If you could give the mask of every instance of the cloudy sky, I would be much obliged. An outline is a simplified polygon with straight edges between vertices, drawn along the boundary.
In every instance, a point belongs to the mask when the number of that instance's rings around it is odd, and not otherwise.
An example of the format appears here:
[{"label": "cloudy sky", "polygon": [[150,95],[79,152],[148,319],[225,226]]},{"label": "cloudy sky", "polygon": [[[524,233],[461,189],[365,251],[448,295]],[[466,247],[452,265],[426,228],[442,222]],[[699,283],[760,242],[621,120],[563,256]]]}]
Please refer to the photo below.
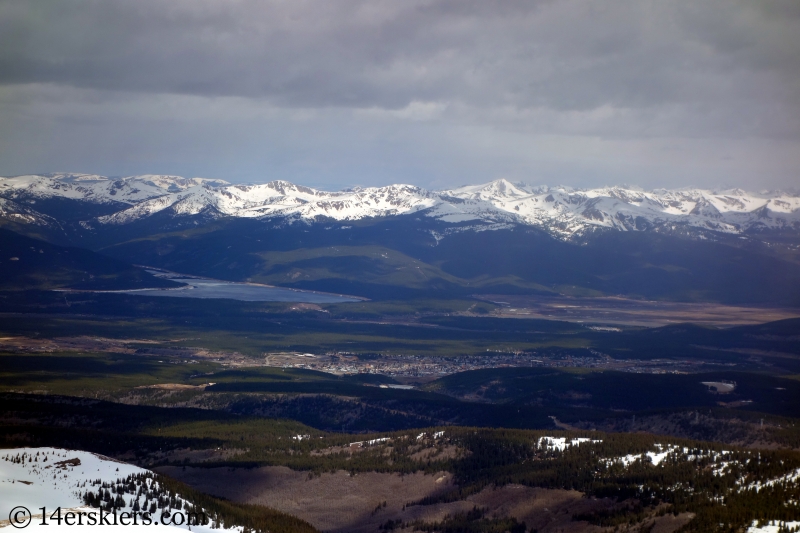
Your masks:
[{"label": "cloudy sky", "polygon": [[60,171],[121,175],[159,173],[221,178],[234,182],[261,182],[279,178],[328,189],[402,182],[437,188],[502,178],[533,183],[590,186],[627,183],[645,187],[736,186],[754,189],[800,186],[800,3],[796,0],[131,0],[3,0],[0,4],[0,175]]}]

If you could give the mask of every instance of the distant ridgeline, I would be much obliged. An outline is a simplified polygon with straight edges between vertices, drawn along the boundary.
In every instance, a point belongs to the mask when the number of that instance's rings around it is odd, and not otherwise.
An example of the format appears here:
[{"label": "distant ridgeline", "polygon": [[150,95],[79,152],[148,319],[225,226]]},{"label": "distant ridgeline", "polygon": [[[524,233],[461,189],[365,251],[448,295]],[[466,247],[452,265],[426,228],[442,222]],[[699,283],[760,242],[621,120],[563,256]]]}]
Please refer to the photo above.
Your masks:
[{"label": "distant ridgeline", "polygon": [[233,281],[250,281],[383,299],[465,296],[473,294],[563,294],[577,296],[622,295],[639,298],[753,304],[800,305],[800,196],[788,193],[750,193],[740,190],[714,191],[695,189],[643,191],[619,187],[586,190],[513,184],[503,180],[444,191],[429,191],[404,184],[329,193],[280,181],[257,185],[231,185],[219,180],[186,179],[173,176],[139,176],[117,179],[78,174],[0,178],[0,226],[56,244],[87,248],[126,262]]},{"label": "distant ridgeline", "polygon": [[[467,222],[475,229],[496,229],[516,224],[538,227],[560,238],[573,238],[597,227],[621,230],[678,230],[716,231],[736,234],[767,229],[800,230],[800,195],[783,192],[754,193],[737,189],[713,191],[700,189],[658,190],[649,192],[629,187],[609,187],[594,189],[577,189],[566,187],[531,186],[502,179],[485,184],[435,191],[402,184],[328,192],[280,181],[254,185],[232,185],[224,181],[159,175],[146,175],[115,179],[89,174],[50,174],[0,178],[0,195],[4,217],[22,223],[45,225],[64,220],[78,220],[84,228],[112,225],[126,225],[159,215],[178,217],[201,215],[211,218],[285,219],[291,221],[354,221],[371,218],[415,214],[451,224],[456,231],[470,228],[457,226]],[[82,209],[68,210],[70,205],[82,205]]]}]

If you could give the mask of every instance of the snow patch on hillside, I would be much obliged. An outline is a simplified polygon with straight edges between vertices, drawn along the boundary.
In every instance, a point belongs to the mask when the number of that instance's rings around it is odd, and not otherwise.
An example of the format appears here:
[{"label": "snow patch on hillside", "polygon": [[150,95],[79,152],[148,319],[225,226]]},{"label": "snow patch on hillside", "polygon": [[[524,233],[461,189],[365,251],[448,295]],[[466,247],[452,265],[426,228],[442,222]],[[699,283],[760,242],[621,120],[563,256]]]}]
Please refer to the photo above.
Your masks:
[{"label": "snow patch on hillside", "polygon": [[753,521],[752,525],[747,529],[747,533],[778,533],[781,531],[795,531],[800,530],[800,521],[791,521],[785,522],[772,520],[760,526],[758,525],[758,521]]},{"label": "snow patch on hillside", "polygon": [[563,451],[572,446],[576,446],[587,443],[601,443],[603,440],[595,440],[587,438],[575,438],[569,439],[565,438],[549,437],[545,436],[540,438],[538,441],[538,447],[551,450]]}]

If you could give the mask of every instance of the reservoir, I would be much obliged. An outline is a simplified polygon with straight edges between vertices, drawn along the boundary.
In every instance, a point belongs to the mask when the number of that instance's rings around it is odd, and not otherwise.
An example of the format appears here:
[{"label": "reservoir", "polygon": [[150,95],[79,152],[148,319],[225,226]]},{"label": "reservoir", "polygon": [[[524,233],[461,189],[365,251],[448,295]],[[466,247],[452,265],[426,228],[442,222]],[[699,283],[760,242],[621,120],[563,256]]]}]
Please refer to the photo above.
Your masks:
[{"label": "reservoir", "polygon": [[224,281],[197,277],[170,272],[147,270],[152,274],[158,277],[185,284],[185,287],[165,289],[140,289],[112,291],[122,293],[146,296],[216,299],[229,299],[258,302],[260,301],[312,303],[319,304],[363,301],[366,299],[353,296],[277,287],[252,283]]}]

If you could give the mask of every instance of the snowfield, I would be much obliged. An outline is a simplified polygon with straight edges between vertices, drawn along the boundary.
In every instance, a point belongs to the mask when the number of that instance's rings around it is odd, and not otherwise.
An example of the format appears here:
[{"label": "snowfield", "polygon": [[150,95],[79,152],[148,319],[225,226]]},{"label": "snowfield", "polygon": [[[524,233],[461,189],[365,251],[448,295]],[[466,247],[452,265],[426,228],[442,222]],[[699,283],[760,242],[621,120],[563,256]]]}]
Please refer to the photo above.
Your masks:
[{"label": "snowfield", "polygon": [[757,521],[754,521],[752,525],[747,529],[747,533],[778,533],[782,530],[795,530],[800,529],[800,522],[792,521],[787,522],[771,521],[759,527]]},{"label": "snowfield", "polygon": [[[88,513],[98,513],[99,509],[86,506],[83,498],[84,492],[95,490],[103,483],[116,485],[118,481],[132,475],[153,473],[147,470],[103,456],[83,451],[44,447],[40,448],[21,448],[0,450],[0,529],[11,531],[16,530],[9,522],[12,510],[21,506],[29,510],[33,518],[25,530],[37,529],[45,531],[83,531],[90,530],[113,531],[126,531],[133,527],[151,527],[140,522],[136,525],[116,525],[70,526],[63,522],[59,524],[47,517],[47,525],[42,524],[42,506],[46,509],[48,517],[60,507],[63,515],[68,511]],[[167,525],[158,524],[160,528],[188,530],[189,526],[172,526],[159,508],[153,515],[153,521],[167,520]],[[192,525],[191,532],[211,533],[213,526],[209,525]],[[146,485],[152,489],[158,486],[149,478]],[[122,497],[128,503],[134,499],[132,495]],[[243,528],[226,529],[236,533],[241,533]],[[130,505],[116,512],[132,511]],[[144,504],[144,497],[139,497],[140,504]]]},{"label": "snowfield", "polygon": [[694,230],[736,234],[751,230],[772,229],[800,230],[800,195],[783,192],[747,192],[740,189],[722,190],[687,189],[643,191],[628,187],[610,187],[583,189],[516,184],[503,180],[440,191],[429,191],[415,186],[402,184],[327,192],[282,181],[253,185],[233,185],[221,180],[155,175],[134,176],[116,179],[85,174],[56,174],[44,176],[35,175],[0,178],[0,218],[16,217],[17,222],[44,224],[48,222],[45,215],[36,212],[36,201],[59,198],[111,205],[118,210],[110,214],[81,222],[85,227],[128,224],[163,212],[176,217],[193,215],[298,221],[335,220],[342,221],[416,213],[449,224],[474,224],[466,229],[481,230],[502,229],[517,224],[539,227],[559,238],[569,239],[599,228],[627,231],[665,230],[669,231]]}]

